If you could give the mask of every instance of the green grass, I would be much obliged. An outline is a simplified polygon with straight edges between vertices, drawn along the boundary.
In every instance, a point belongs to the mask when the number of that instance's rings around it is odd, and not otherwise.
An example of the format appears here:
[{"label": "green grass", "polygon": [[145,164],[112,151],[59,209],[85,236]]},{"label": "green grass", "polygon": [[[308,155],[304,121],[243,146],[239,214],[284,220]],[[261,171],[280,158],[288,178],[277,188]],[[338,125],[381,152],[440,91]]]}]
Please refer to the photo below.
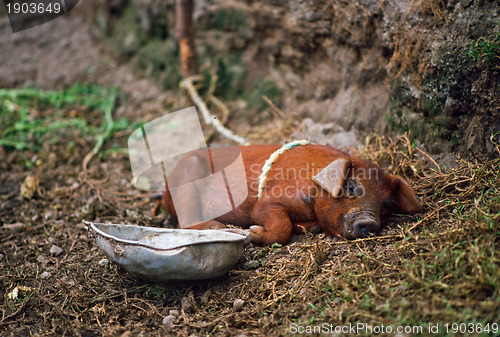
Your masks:
[{"label": "green grass", "polygon": [[215,72],[217,79],[213,94],[217,97],[226,100],[235,99],[242,95],[244,91],[244,84],[247,74],[247,66],[243,63],[241,53],[237,52],[226,55],[217,55],[213,56],[209,55],[203,55],[207,58],[210,58],[213,69],[209,69],[208,67],[202,67],[201,72],[204,78],[204,80],[200,92],[204,93],[208,92],[213,80],[211,72]]},{"label": "green grass", "polygon": [[179,50],[177,44],[171,39],[164,40],[156,39],[152,39],[145,44],[144,46],[137,50],[137,60],[139,68],[145,71],[147,76],[151,76],[157,79],[165,89],[173,90],[178,88],[179,83],[181,79]]},{"label": "green grass", "polygon": [[472,42],[468,52],[466,54],[473,58],[473,60],[483,63],[487,63],[491,65],[495,68],[499,68],[500,60],[500,33],[498,33],[495,38],[491,40],[486,38],[482,37]]},{"label": "green grass", "polygon": [[261,81],[257,81],[249,91],[249,92],[245,94],[245,99],[248,103],[251,110],[259,112],[267,108],[268,108],[268,103],[261,97],[265,96],[271,100],[277,106],[281,105],[282,91],[273,80],[269,79],[265,79]]},{"label": "green grass", "polygon": [[223,8],[216,13],[214,21],[214,28],[218,30],[227,31],[233,31],[241,33],[245,31],[247,25],[247,21],[245,12],[237,9],[231,8]]},{"label": "green grass", "polygon": [[124,10],[122,14],[118,19],[113,29],[113,39],[109,41],[114,45],[121,57],[133,56],[146,42],[148,38],[148,34],[137,21],[136,14],[131,6],[127,6]]},{"label": "green grass", "polygon": [[32,163],[26,158],[31,154],[45,150],[63,140],[71,139],[66,143],[66,149],[70,150],[75,147],[77,138],[94,140],[96,144],[93,152],[98,152],[103,143],[111,138],[115,132],[132,128],[131,122],[123,118],[113,122],[112,115],[117,100],[120,95],[116,89],[108,89],[95,85],[82,85],[78,84],[70,88],[57,91],[46,91],[33,88],[19,89],[0,89],[0,145],[7,151],[17,151],[18,155],[25,159],[26,166],[30,167]]}]

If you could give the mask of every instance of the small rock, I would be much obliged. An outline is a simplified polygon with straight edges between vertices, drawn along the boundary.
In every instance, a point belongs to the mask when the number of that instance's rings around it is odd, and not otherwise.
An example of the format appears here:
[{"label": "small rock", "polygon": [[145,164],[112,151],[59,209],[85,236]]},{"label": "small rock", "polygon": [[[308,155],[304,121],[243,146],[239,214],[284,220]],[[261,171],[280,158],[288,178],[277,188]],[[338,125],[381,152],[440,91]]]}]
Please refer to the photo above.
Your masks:
[{"label": "small rock", "polygon": [[170,310],[169,313],[169,315],[176,317],[179,317],[180,315],[180,311],[178,310]]},{"label": "small rock", "polygon": [[105,267],[108,266],[109,262],[109,260],[107,259],[102,259],[98,262],[99,266]]},{"label": "small rock", "polygon": [[51,220],[49,219],[53,218],[53,213],[50,211],[44,214],[44,219],[47,220]]},{"label": "small rock", "polygon": [[0,228],[5,229],[14,232],[19,232],[23,230],[26,226],[22,223],[14,223],[12,224],[5,224]]},{"label": "small rock", "polygon": [[40,278],[45,279],[47,279],[51,277],[53,275],[49,272],[46,271],[44,272],[40,275]]},{"label": "small rock", "polygon": [[52,247],[50,249],[50,253],[54,255],[55,256],[56,256],[60,255],[63,251],[63,249],[56,245],[52,245]]},{"label": "small rock", "polygon": [[245,301],[241,299],[236,299],[233,304],[233,307],[234,311],[240,311],[243,307],[245,303]]},{"label": "small rock", "polygon": [[181,306],[185,313],[189,314],[195,310],[196,304],[194,298],[194,296],[192,292],[190,292],[182,298],[181,302]]},{"label": "small rock", "polygon": [[68,280],[68,278],[66,277],[64,277],[60,280],[63,281],[66,285],[73,286],[77,283],[73,280]]},{"label": "small rock", "polygon": [[255,260],[250,260],[252,261],[245,262],[242,266],[243,269],[246,270],[250,270],[258,268],[260,265],[260,263],[259,262]]},{"label": "small rock", "polygon": [[473,0],[461,0],[460,3],[463,8],[467,8],[468,7],[472,4]]},{"label": "small rock", "polygon": [[38,187],[38,180],[33,176],[27,176],[24,181],[20,188],[20,193],[23,198],[27,199],[31,199],[36,191]]},{"label": "small rock", "polygon": [[24,286],[16,286],[11,292],[7,294],[7,298],[11,299],[12,300],[17,300],[24,297],[31,292],[35,291],[33,290],[35,289],[30,287]]},{"label": "small rock", "polygon": [[207,304],[211,295],[212,295],[212,291],[209,289],[207,289],[204,293],[201,298],[201,303],[203,304]]},{"label": "small rock", "polygon": [[28,52],[27,52],[23,54],[21,58],[23,62],[29,62],[27,61],[31,60],[32,56],[32,54]]},{"label": "small rock", "polygon": [[166,326],[172,326],[174,323],[176,319],[176,317],[172,315],[167,315],[169,316],[164,317],[162,321],[162,324]]},{"label": "small rock", "polygon": [[298,139],[309,139],[316,144],[328,145],[339,148],[356,148],[362,144],[358,141],[358,137],[354,129],[347,131],[343,128],[335,123],[316,123],[310,118],[304,118],[303,124],[305,131],[295,132],[292,136]]},{"label": "small rock", "polygon": [[37,262],[41,263],[43,269],[44,267],[45,269],[46,264],[51,261],[48,259],[43,255],[39,255],[37,258]]},{"label": "small rock", "polygon": [[247,337],[247,335],[245,334],[239,334],[234,337]]}]

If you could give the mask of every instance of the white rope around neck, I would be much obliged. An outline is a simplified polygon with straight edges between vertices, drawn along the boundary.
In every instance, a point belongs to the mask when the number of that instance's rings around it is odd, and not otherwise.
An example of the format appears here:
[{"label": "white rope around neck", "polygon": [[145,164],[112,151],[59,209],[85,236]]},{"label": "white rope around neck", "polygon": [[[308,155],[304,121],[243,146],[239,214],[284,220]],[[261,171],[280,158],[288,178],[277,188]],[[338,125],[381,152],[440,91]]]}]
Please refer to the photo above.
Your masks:
[{"label": "white rope around neck", "polygon": [[274,152],[267,160],[264,164],[262,168],[262,172],[259,177],[258,194],[258,199],[260,199],[262,195],[267,179],[267,175],[271,168],[271,167],[280,155],[294,147],[307,145],[310,144],[310,140],[297,140],[284,145],[279,149]]}]

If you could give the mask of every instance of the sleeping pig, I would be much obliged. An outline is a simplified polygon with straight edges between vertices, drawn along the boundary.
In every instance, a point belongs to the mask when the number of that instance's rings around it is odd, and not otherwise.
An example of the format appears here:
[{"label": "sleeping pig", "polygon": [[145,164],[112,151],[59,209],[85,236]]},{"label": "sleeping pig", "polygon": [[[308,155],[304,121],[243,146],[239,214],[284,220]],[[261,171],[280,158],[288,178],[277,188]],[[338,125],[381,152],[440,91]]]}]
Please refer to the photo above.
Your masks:
[{"label": "sleeping pig", "polygon": [[[236,153],[222,149],[210,150],[208,155],[195,152],[181,159],[170,173],[166,182],[166,190],[162,196],[162,203],[166,210],[175,220],[178,216],[175,209],[196,199],[200,192],[194,188],[176,196],[175,208],[171,191],[173,182],[187,182],[202,178],[206,173],[204,168],[209,167],[214,173],[214,163],[218,163],[219,168],[226,167],[224,177],[226,185],[210,187],[211,198],[205,198],[204,205],[208,209],[217,208],[234,188],[245,190],[245,184],[249,192],[230,211],[213,219],[181,226],[182,228],[199,229],[219,229],[229,224],[249,229],[252,235],[252,242],[259,245],[284,244],[288,242],[292,234],[308,231],[322,231],[335,236],[342,236],[349,239],[362,238],[377,234],[381,226],[381,219],[390,212],[405,213],[417,212],[422,209],[420,202],[408,182],[400,176],[387,174],[375,164],[337,149],[327,146],[310,144],[306,141],[297,141],[284,146],[276,145],[256,145],[235,147]],[[231,189],[227,183],[233,175],[229,163],[233,161],[236,155],[241,155],[246,178],[232,183]]]}]

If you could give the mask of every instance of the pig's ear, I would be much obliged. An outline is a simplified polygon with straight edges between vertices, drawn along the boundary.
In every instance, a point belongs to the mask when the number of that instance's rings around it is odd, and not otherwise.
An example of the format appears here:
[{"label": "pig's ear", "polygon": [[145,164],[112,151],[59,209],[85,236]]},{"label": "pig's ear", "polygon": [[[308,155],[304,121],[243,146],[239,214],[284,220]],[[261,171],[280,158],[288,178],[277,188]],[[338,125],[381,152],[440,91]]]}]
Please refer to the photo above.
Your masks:
[{"label": "pig's ear", "polygon": [[422,207],[420,202],[415,193],[411,187],[405,179],[400,176],[396,175],[390,175],[394,183],[394,188],[393,195],[394,199],[397,203],[399,211],[403,213],[411,213],[421,211]]},{"label": "pig's ear", "polygon": [[349,159],[345,158],[339,158],[331,163],[311,179],[315,182],[330,193],[335,199],[342,195],[342,190],[345,180],[347,176],[347,171],[353,162]]}]

